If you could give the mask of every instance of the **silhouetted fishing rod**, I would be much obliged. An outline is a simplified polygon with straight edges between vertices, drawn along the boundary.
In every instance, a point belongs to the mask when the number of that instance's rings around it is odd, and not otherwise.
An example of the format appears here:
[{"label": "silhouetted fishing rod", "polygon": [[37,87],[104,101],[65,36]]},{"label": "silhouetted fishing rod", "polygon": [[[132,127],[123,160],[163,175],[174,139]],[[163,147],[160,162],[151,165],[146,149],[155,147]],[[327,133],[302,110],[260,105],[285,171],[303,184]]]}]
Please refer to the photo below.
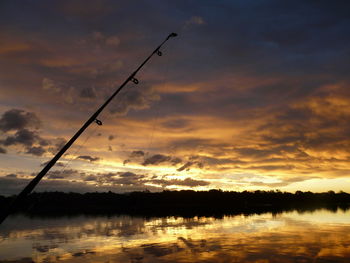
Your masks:
[{"label": "silhouetted fishing rod", "polygon": [[0,224],[6,219],[9,214],[16,210],[16,209],[20,203],[35,187],[46,174],[59,159],[70,147],[78,138],[89,126],[90,124],[94,122],[98,125],[102,125],[101,121],[97,119],[99,115],[104,109],[123,88],[129,81],[131,81],[136,84],[140,83],[135,77],[138,72],[150,59],[155,53],[159,56],[163,55],[160,49],[166,41],[173,37],[177,37],[177,33],[171,33],[141,64],[121,85],[89,119],[85,123],[76,133],[51,160],[47,164],[42,170],[22,191],[16,198],[12,203],[7,210],[3,212],[0,218]]}]

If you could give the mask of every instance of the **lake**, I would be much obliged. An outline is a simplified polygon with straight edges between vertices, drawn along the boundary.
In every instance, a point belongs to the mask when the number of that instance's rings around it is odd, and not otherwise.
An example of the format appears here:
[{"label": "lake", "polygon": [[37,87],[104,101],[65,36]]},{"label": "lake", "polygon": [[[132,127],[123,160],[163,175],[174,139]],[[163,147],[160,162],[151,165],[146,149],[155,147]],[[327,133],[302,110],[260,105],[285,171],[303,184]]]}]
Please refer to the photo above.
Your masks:
[{"label": "lake", "polygon": [[16,215],[9,217],[0,228],[0,262],[124,262],[140,263],[145,262],[153,263],[164,262],[252,262],[261,263],[274,262],[278,263],[293,262],[318,262],[350,262],[350,211],[338,210],[336,211],[321,210],[300,213],[296,211],[277,214],[268,213],[257,215],[222,216],[222,218],[206,217],[185,218],[181,217],[154,217],[148,218],[124,216],[99,216],[49,217],[45,218]]}]

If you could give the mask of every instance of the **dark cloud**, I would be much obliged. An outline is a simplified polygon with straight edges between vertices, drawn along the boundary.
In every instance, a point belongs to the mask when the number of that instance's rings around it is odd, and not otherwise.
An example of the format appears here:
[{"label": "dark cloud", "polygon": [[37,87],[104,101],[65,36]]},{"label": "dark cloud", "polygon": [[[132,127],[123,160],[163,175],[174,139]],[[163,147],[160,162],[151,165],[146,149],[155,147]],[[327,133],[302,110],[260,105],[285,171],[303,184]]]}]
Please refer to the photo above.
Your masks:
[{"label": "dark cloud", "polygon": [[135,176],[138,177],[135,173],[129,172],[126,172],[118,174],[119,177],[128,178],[134,178]]},{"label": "dark cloud", "polygon": [[174,185],[179,186],[197,187],[200,186],[206,186],[210,184],[211,183],[203,180],[197,180],[189,178],[187,178],[183,180],[175,179],[166,180],[164,179],[158,179],[148,180],[151,182],[155,184],[162,185],[163,187],[168,186]]},{"label": "dark cloud", "polygon": [[84,177],[85,175],[85,173],[74,169],[69,169],[65,170],[57,170],[49,171],[48,174],[48,178],[51,179],[61,179],[70,177],[74,177],[79,176]]},{"label": "dark cloud", "polygon": [[39,146],[40,147],[34,147],[36,146],[28,148],[26,153],[27,153],[38,156],[42,156],[46,151],[45,149]]},{"label": "dark cloud", "polygon": [[39,138],[38,142],[40,146],[49,146],[50,144],[51,143],[47,140],[43,138]]},{"label": "dark cloud", "polygon": [[80,97],[85,98],[92,99],[96,98],[96,90],[92,87],[85,87],[87,88],[83,88],[80,92]]},{"label": "dark cloud", "polygon": [[9,136],[5,139],[1,141],[2,144],[6,146],[14,145],[19,144],[30,147],[31,146],[40,138],[37,134],[37,133],[24,128],[17,131],[14,135],[15,136]]},{"label": "dark cloud", "polygon": [[[37,192],[48,191],[79,192],[77,193],[94,192],[98,191],[103,192],[111,191],[118,192],[143,191],[146,189],[154,191],[159,191],[160,189],[156,187],[145,185],[147,181],[145,176],[131,173],[121,173],[91,174],[86,174],[73,169],[63,170],[65,171],[55,170],[49,172],[46,178],[43,179],[36,189]],[[10,177],[0,177],[0,195],[10,195],[17,194],[29,183],[29,179]],[[80,181],[76,179],[80,177]]]},{"label": "dark cloud", "polygon": [[146,177],[144,175],[140,175],[130,172],[126,172],[124,173],[120,173],[117,175],[119,176],[112,179],[111,180],[114,185],[144,185],[144,181],[142,179]]},{"label": "dark cloud", "polygon": [[65,177],[63,174],[57,171],[55,171],[50,173],[49,173],[47,177],[47,178],[52,179],[64,179]]},{"label": "dark cloud", "polygon": [[93,175],[87,175],[86,178],[85,176],[83,180],[86,181],[97,181],[97,176]]},{"label": "dark cloud", "polygon": [[171,160],[171,162],[174,166],[175,165],[182,163],[182,159],[177,157],[173,157]]},{"label": "dark cloud", "polygon": [[167,162],[171,160],[171,157],[169,156],[164,155],[160,154],[155,154],[150,157],[146,158],[143,163],[143,165],[147,166],[148,165],[157,165],[161,163]]},{"label": "dark cloud", "polygon": [[[178,157],[174,156],[159,154],[154,154],[149,157],[144,158],[144,159],[141,164],[145,166],[150,165],[155,165],[166,164],[174,166],[177,166],[183,162],[183,159]],[[134,151],[130,154],[129,159],[124,160],[124,165],[132,161],[139,162],[141,157],[145,157],[145,153],[142,151]],[[189,170],[189,167],[194,166],[195,166],[202,168],[203,164],[201,162],[192,160],[191,162],[188,162],[182,165],[178,170],[179,171],[185,170],[185,169]],[[192,156],[188,157],[190,158],[190,159],[195,157]]]},{"label": "dark cloud", "polygon": [[147,183],[158,185],[165,187],[173,185],[182,186],[194,187],[201,186],[205,186],[210,184],[209,182],[202,180],[198,180],[187,178],[183,180],[175,179],[159,179],[155,176],[150,178],[143,174],[137,174],[130,172],[119,172],[117,173],[110,173],[94,175],[89,175],[83,176],[85,181],[93,181],[99,184],[107,183],[111,184],[115,186],[124,186],[145,187],[145,188],[149,187]]},{"label": "dark cloud", "polygon": [[37,252],[41,253],[45,253],[49,252],[50,249],[54,249],[59,247],[58,246],[57,244],[43,245],[41,245],[37,243],[35,244],[33,244],[33,250],[34,248]]},{"label": "dark cloud", "polygon": [[177,169],[177,171],[181,172],[182,171],[187,170],[185,171],[189,171],[191,167],[195,166],[199,168],[203,168],[203,163],[198,161],[189,161],[187,162],[182,166]]},{"label": "dark cloud", "polygon": [[87,155],[80,155],[82,156],[78,156],[77,159],[86,160],[92,162],[100,160],[100,158],[98,157],[94,157]]},{"label": "dark cloud", "polygon": [[104,173],[93,175],[94,174],[82,175],[83,180],[86,181],[94,182],[97,184],[109,184],[111,185],[120,187],[124,185],[127,186],[134,186],[136,187],[145,186],[144,183],[148,181],[143,179],[147,178],[145,176],[145,175],[136,174],[131,172],[120,172],[116,173]]},{"label": "dark cloud", "polygon": [[13,135],[8,136],[4,139],[0,141],[1,144],[8,147],[10,146],[17,145],[21,145],[25,147],[26,151],[26,153],[38,156],[42,156],[47,150],[46,146],[49,146],[49,141],[39,136],[37,132],[35,131],[29,130],[24,128],[19,130]]},{"label": "dark cloud", "polygon": [[[210,184],[209,182],[202,180],[198,180],[187,178],[183,180],[175,179],[158,179],[154,176],[150,178],[143,174],[137,174],[130,172],[119,172],[117,173],[110,173],[98,174],[94,175],[92,174],[82,174],[81,176],[83,180],[89,182],[93,182],[99,185],[110,184],[114,186],[123,187],[123,186],[128,187],[141,188],[139,187],[150,188],[145,184],[149,183],[162,186],[162,187],[173,186],[171,185],[192,187],[205,186]],[[59,173],[58,176],[62,176]]]},{"label": "dark cloud", "polygon": [[[75,182],[59,178],[62,180],[58,180],[46,179],[42,180],[35,190],[38,192],[47,191],[53,191],[74,192],[83,193],[87,192],[102,191],[108,191],[108,189],[102,187],[98,189],[95,187],[82,182]],[[14,178],[0,177],[0,191],[1,195],[6,195],[4,196],[10,195],[17,194],[29,183],[30,179],[18,178]]]},{"label": "dark cloud", "polygon": [[210,184],[210,182],[202,180],[197,180],[189,178],[186,178],[186,179],[180,182],[174,182],[173,181],[174,185],[179,185],[192,187],[201,186],[206,186]]},{"label": "dark cloud", "polygon": [[[60,167],[64,167],[65,166],[64,163],[60,162],[56,162],[55,165],[55,166]],[[48,162],[41,163],[40,166],[43,167],[47,165],[50,161],[46,161]]]},{"label": "dark cloud", "polygon": [[141,161],[139,160],[145,156],[145,152],[140,150],[137,151],[132,151],[129,156],[129,158],[124,160],[123,163],[125,165],[130,162],[135,161]]},{"label": "dark cloud", "polygon": [[233,150],[238,153],[241,157],[260,158],[267,158],[271,155],[275,153],[274,149],[268,149],[270,148],[265,149],[249,148],[245,148],[241,147],[243,148],[238,148]]},{"label": "dark cloud", "polygon": [[109,135],[108,138],[109,141],[113,140],[115,138],[114,135]]},{"label": "dark cloud", "polygon": [[0,154],[6,154],[7,153],[6,149],[5,149],[1,147],[0,148]]},{"label": "dark cloud", "polygon": [[188,169],[195,163],[193,162],[186,162],[184,165],[177,169],[177,171],[182,171],[186,169]]},{"label": "dark cloud", "polygon": [[142,157],[146,154],[142,151],[133,151],[130,155],[131,158]]},{"label": "dark cloud", "polygon": [[283,156],[287,153],[294,153],[300,156],[306,156],[310,155],[310,150],[316,152],[336,152],[340,150],[344,152],[349,152],[346,147],[349,143],[350,135],[349,137],[350,125],[346,120],[350,117],[350,115],[343,107],[337,104],[350,104],[350,99],[346,97],[334,94],[334,89],[329,92],[319,92],[298,102],[298,105],[290,105],[276,115],[271,123],[263,125],[259,128],[262,132],[262,138],[269,147],[270,154],[273,153]]},{"label": "dark cloud", "polygon": [[[0,120],[0,130],[4,131],[5,133],[11,131],[12,133],[3,139],[0,140],[0,143],[4,146],[9,147],[15,145],[21,145],[25,147],[26,153],[38,156],[42,156],[47,151],[56,153],[58,148],[60,148],[65,140],[61,138],[58,138],[53,140],[49,140],[40,136],[37,129],[40,127],[41,123],[40,119],[36,115],[35,113],[29,112],[23,110],[13,109],[5,112],[2,116]],[[2,148],[4,152],[2,153],[6,153],[6,149]]]},{"label": "dark cloud", "polygon": [[52,154],[56,154],[59,150],[61,150],[66,143],[67,141],[63,138],[60,137],[56,138],[50,141],[50,148],[49,146],[48,151],[52,153]]},{"label": "dark cloud", "polygon": [[8,174],[4,177],[11,178],[15,178],[18,176],[15,174]]},{"label": "dark cloud", "polygon": [[137,110],[146,109],[150,107],[151,103],[160,99],[159,95],[157,95],[153,89],[148,87],[144,87],[140,88],[135,88],[129,89],[123,93],[121,98],[116,102],[112,102],[112,105],[110,107],[110,112],[113,113],[117,113],[123,115],[127,113],[131,109]]},{"label": "dark cloud", "polygon": [[6,132],[12,130],[22,130],[26,128],[35,128],[35,129],[39,128],[41,123],[39,119],[35,114],[31,112],[27,112],[23,110],[17,109],[12,109],[3,113],[3,114],[0,119],[0,130],[4,132]]}]

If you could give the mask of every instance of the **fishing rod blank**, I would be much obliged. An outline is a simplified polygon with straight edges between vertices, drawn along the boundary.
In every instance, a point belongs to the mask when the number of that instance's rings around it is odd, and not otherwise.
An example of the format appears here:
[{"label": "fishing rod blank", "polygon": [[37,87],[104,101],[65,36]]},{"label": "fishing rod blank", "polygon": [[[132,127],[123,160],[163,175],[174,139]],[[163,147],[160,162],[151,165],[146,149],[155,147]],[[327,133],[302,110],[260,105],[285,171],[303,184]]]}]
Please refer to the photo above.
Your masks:
[{"label": "fishing rod blank", "polygon": [[70,147],[78,138],[89,126],[90,124],[94,122],[98,125],[102,125],[101,121],[97,119],[99,115],[104,109],[123,88],[130,81],[136,84],[140,83],[136,77],[135,77],[138,72],[150,59],[155,53],[159,56],[162,56],[160,49],[166,41],[167,42],[170,38],[178,36],[176,33],[171,33],[140,65],[120,86],[98,109],[83,125],[76,133],[62,148],[46,165],[29,184],[25,187],[11,204],[5,212],[4,210],[0,217],[0,224],[6,219],[8,215],[15,211],[18,206],[21,202],[35,187],[46,174],[59,159]]}]

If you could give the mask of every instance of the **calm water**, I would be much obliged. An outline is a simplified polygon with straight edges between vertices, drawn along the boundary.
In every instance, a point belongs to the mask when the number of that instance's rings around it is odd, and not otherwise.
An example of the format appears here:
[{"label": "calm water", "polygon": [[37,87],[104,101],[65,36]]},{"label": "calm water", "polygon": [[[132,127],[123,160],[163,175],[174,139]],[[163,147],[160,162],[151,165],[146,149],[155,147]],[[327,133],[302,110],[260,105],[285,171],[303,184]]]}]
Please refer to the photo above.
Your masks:
[{"label": "calm water", "polygon": [[0,228],[0,262],[131,262],[137,263],[142,262],[254,262],[261,263],[274,262],[278,263],[291,262],[350,262],[350,212],[339,211],[335,212],[320,210],[312,213],[308,212],[301,214],[294,212],[285,213],[275,216],[269,214],[246,216],[230,216],[217,219],[208,217],[194,218],[189,219],[180,217],[154,218],[148,218],[121,216],[106,217],[102,216],[96,217],[85,216],[52,218],[30,218],[23,216],[14,216],[8,219]]}]

